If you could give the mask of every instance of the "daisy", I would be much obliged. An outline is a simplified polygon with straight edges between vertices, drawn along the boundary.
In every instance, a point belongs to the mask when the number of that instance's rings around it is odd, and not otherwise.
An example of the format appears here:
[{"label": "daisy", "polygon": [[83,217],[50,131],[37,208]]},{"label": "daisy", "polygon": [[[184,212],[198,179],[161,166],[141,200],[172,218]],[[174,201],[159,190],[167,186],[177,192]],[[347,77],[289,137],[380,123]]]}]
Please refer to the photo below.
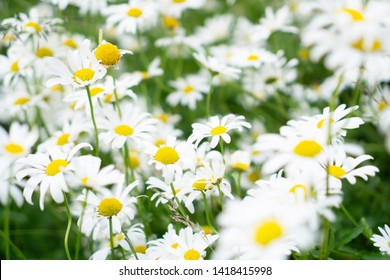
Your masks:
[{"label": "daisy", "polygon": [[133,76],[137,76],[141,78],[142,80],[149,79],[155,77],[157,77],[163,75],[164,71],[161,67],[160,69],[161,60],[159,57],[155,57],[150,63],[146,71],[138,71],[131,75]]},{"label": "daisy", "polygon": [[220,74],[233,79],[238,79],[241,72],[241,70],[239,69],[228,66],[216,58],[214,57],[207,56],[202,53],[195,53],[194,56],[199,62],[211,72],[213,76],[219,74]]},{"label": "daisy", "polygon": [[122,107],[122,117],[118,116],[117,112],[112,109],[108,109],[104,111],[105,118],[100,118],[97,120],[99,128],[103,131],[99,136],[104,143],[107,144],[112,143],[112,149],[120,149],[125,143],[128,140],[134,141],[138,146],[142,146],[145,141],[151,141],[151,137],[150,132],[154,131],[155,129],[156,120],[150,117],[149,113],[143,112],[137,107],[129,103]]},{"label": "daisy", "polygon": [[10,127],[8,134],[1,125],[0,127],[0,154],[6,158],[13,161],[26,155],[29,154],[31,149],[38,139],[38,131],[34,129],[35,130],[29,131],[28,125],[23,125],[17,122],[13,122]]},{"label": "daisy", "polygon": [[181,142],[177,141],[175,137],[169,136],[168,135],[166,143],[158,147],[153,145],[149,145],[149,147],[145,152],[152,157],[149,161],[149,165],[154,164],[157,170],[162,170],[163,175],[165,182],[170,183],[173,181],[175,173],[179,175],[183,174],[183,170],[189,169],[194,171],[195,167],[195,153],[193,145],[186,142]]},{"label": "daisy", "polygon": [[384,254],[390,255],[390,229],[388,225],[384,225],[384,228],[378,227],[379,231],[381,232],[382,236],[380,235],[374,234],[371,240],[375,242],[374,245],[374,246],[378,247],[380,251]]},{"label": "daisy", "polygon": [[157,5],[151,1],[139,0],[130,0],[128,4],[112,5],[105,9],[104,13],[107,17],[107,27],[110,28],[117,25],[118,32],[119,34],[128,32],[129,33],[135,34],[137,30],[143,31],[148,29],[154,26],[157,20],[157,13],[155,5]]},{"label": "daisy", "polygon": [[159,3],[161,11],[164,11],[164,14],[170,15],[176,17],[180,17],[184,10],[189,9],[197,9],[201,7],[205,4],[205,0],[163,0]]},{"label": "daisy", "polygon": [[[113,227],[113,233],[120,233],[122,230],[122,225],[129,224],[135,218],[135,205],[138,200],[134,197],[130,196],[130,192],[139,184],[139,181],[135,181],[127,186],[124,186],[124,175],[122,177],[116,186],[112,191],[107,189],[104,193],[97,195],[91,192],[86,199],[87,207],[95,210],[84,214],[82,228],[91,228],[94,230],[98,229],[107,236],[109,235],[109,221],[111,218]],[[83,201],[85,197],[84,193],[77,199]],[[95,228],[96,224],[100,227]]]},{"label": "daisy", "polygon": [[240,150],[233,152],[230,156],[229,164],[232,169],[241,172],[247,172],[250,167],[251,159],[250,153],[247,151],[243,151]]},{"label": "daisy", "polygon": [[78,7],[81,15],[84,15],[88,13],[94,14],[102,14],[107,8],[107,0],[94,0],[76,1],[72,0],[72,4]]},{"label": "daisy", "polygon": [[170,260],[175,259],[174,253],[178,246],[177,240],[178,236],[172,224],[169,224],[167,232],[161,238],[147,242],[147,246],[146,253],[150,259],[155,260]]},{"label": "daisy", "polygon": [[208,45],[219,42],[229,39],[231,33],[233,28],[234,21],[235,19],[233,15],[229,14],[222,15],[218,15],[211,18],[207,18],[202,26],[197,28],[193,36],[198,38],[202,45]]},{"label": "daisy", "polygon": [[52,87],[58,85],[73,85],[75,88],[87,86],[92,84],[98,80],[104,77],[107,71],[105,67],[101,65],[94,55],[89,49],[90,42],[89,40],[85,40],[79,50],[73,51],[69,51],[67,57],[70,69],[61,61],[57,58],[47,58],[47,64],[49,68],[49,72],[57,77],[49,79],[46,83],[46,87]]},{"label": "daisy", "polygon": [[14,45],[7,50],[7,55],[0,55],[0,63],[2,66],[0,69],[0,79],[4,81],[4,85],[8,86],[8,85],[17,83],[20,77],[26,76],[29,70],[28,68],[31,64],[33,57],[32,55],[28,55],[25,53],[21,52],[20,48],[16,47]]},{"label": "daisy", "polygon": [[44,200],[46,192],[50,189],[50,193],[53,199],[57,203],[62,203],[64,200],[64,192],[68,192],[68,187],[63,174],[71,172],[72,163],[71,162],[73,157],[81,148],[88,147],[92,149],[91,145],[87,143],[82,143],[77,145],[68,153],[64,153],[58,148],[54,148],[46,154],[42,153],[30,154],[25,158],[18,159],[17,163],[23,164],[23,168],[16,174],[17,181],[21,181],[25,177],[29,176],[24,189],[23,194],[26,200],[29,204],[33,205],[32,198],[32,194],[39,184],[40,190],[40,198],[39,202],[41,211],[44,209]]},{"label": "daisy", "polygon": [[121,58],[124,54],[133,54],[131,51],[118,49],[119,48],[115,45],[104,40],[95,48],[93,52],[100,63],[101,64],[106,67],[112,67],[117,68],[117,66]]},{"label": "daisy", "polygon": [[246,118],[243,116],[237,116],[230,114],[225,116],[220,120],[218,116],[214,116],[210,118],[210,121],[205,124],[198,123],[192,124],[193,131],[191,135],[189,136],[188,141],[191,143],[195,142],[195,146],[198,146],[203,139],[208,137],[212,137],[210,144],[210,148],[215,148],[219,142],[221,137],[226,143],[230,143],[231,139],[230,134],[226,133],[233,129],[237,129],[240,133],[242,131],[243,127],[247,128],[251,128],[251,124],[243,120]]},{"label": "daisy", "polygon": [[196,110],[196,102],[203,99],[203,94],[206,94],[209,90],[209,79],[203,75],[189,75],[183,78],[179,78],[176,80],[169,83],[175,90],[174,92],[170,93],[167,97],[167,102],[173,107],[179,104],[179,103],[184,106],[188,106],[192,110]]},{"label": "daisy", "polygon": [[22,192],[20,188],[15,184],[13,179],[14,175],[13,173],[15,168],[13,168],[11,164],[4,159],[0,157],[0,201],[4,207],[12,202],[11,201],[15,201],[15,204],[20,208],[23,204],[24,200]]}]

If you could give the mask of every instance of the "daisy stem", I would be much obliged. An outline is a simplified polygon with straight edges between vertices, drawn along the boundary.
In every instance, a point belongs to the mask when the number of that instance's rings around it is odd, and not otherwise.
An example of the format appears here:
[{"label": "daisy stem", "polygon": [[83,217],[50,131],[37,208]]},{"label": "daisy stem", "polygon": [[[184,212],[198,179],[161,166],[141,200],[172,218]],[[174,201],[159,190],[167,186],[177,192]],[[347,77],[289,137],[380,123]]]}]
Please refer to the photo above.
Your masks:
[{"label": "daisy stem", "polygon": [[218,182],[217,187],[218,189],[220,202],[221,206],[221,210],[223,211],[224,209],[223,194],[220,187],[220,185]]},{"label": "daisy stem", "polygon": [[236,190],[238,197],[241,197],[241,172],[239,171],[237,175],[237,186],[236,184],[237,188]]},{"label": "daisy stem", "polygon": [[112,217],[107,218],[109,219],[109,227],[110,239],[111,255],[111,259],[114,260],[115,258],[114,245],[113,228],[112,221]]},{"label": "daisy stem", "polygon": [[136,259],[137,260],[139,260],[137,253],[130,239],[124,231],[122,231],[123,235],[124,233],[125,239],[128,243],[132,252]]},{"label": "daisy stem", "polygon": [[328,258],[329,252],[328,243],[329,245],[330,227],[330,222],[326,219],[324,219],[323,222],[323,237],[322,244],[320,248],[319,254],[319,258],[322,260],[327,260]]},{"label": "daisy stem", "polygon": [[213,88],[213,79],[214,75],[212,75],[210,82],[210,86],[209,91],[207,95],[206,104],[206,118],[208,119],[210,116],[210,108],[211,96]]},{"label": "daisy stem", "polygon": [[66,208],[68,219],[67,229],[66,230],[64,240],[64,244],[66,255],[68,260],[72,260],[69,250],[68,242],[69,238],[70,231],[72,222],[72,218],[67,197],[65,192],[63,192],[64,199],[64,203]]},{"label": "daisy stem", "polygon": [[113,68],[110,68],[109,71],[113,79],[114,87],[115,104],[115,106],[118,112],[119,117],[122,118],[122,113],[119,104],[119,98],[117,93],[116,78],[115,72]]},{"label": "daisy stem", "polygon": [[[125,142],[124,147],[124,159],[125,165],[126,183],[127,185],[130,184],[130,180],[134,181],[135,180],[135,176],[133,168],[131,162],[130,157],[130,153],[127,142]],[[129,172],[128,172],[130,169],[130,175]],[[131,174],[131,178],[130,176]]]},{"label": "daisy stem", "polygon": [[90,89],[88,84],[86,87],[90,109],[91,116],[94,128],[95,136],[95,141],[96,145],[95,150],[95,156],[98,157],[99,157],[99,146],[98,131],[95,119],[93,106],[92,101]]},{"label": "daisy stem", "polygon": [[210,213],[208,205],[206,196],[204,192],[202,191],[201,191],[203,198],[205,207],[206,217],[207,222],[209,227],[213,230],[214,233],[218,233],[218,232],[213,225],[212,221],[211,220],[211,213]]},{"label": "daisy stem", "polygon": [[10,208],[11,204],[10,189],[10,184],[9,187],[8,194],[6,204],[4,211],[4,232],[5,250],[6,260],[10,260]]},{"label": "daisy stem", "polygon": [[353,218],[349,212],[342,203],[340,206],[340,208],[351,222],[355,225],[353,226],[358,226],[358,224],[354,218]]},{"label": "daisy stem", "polygon": [[86,203],[89,192],[89,188],[86,188],[86,191],[83,203],[82,204],[82,210],[80,218],[80,221],[79,230],[77,234],[76,246],[75,253],[75,260],[78,260],[79,256],[80,244],[81,243],[82,229],[83,218],[85,213],[86,205],[88,203]]},{"label": "daisy stem", "polygon": [[181,204],[176,194],[176,191],[173,185],[173,183],[170,184],[170,185],[172,192],[172,193],[174,196],[175,201],[177,204],[177,206],[180,212],[183,217],[186,217],[185,210],[183,209]]}]

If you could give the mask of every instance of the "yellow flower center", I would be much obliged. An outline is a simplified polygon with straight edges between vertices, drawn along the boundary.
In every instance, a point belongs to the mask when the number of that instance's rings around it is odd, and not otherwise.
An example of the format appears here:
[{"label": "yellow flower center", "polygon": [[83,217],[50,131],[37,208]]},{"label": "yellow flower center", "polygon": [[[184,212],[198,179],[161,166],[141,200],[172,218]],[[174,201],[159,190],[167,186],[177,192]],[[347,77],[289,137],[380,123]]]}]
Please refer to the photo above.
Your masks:
[{"label": "yellow flower center", "polygon": [[59,138],[58,136],[57,143],[55,143],[59,146],[62,146],[69,143],[69,138],[70,134],[69,133],[66,133],[62,134]]},{"label": "yellow flower center", "polygon": [[212,228],[209,226],[202,226],[202,229],[205,234],[212,234],[213,232]]},{"label": "yellow flower center", "polygon": [[51,90],[53,91],[64,92],[64,87],[61,85],[56,85],[52,87]]},{"label": "yellow flower center", "polygon": [[172,248],[177,249],[177,247],[180,245],[177,243],[175,243],[171,245]]},{"label": "yellow flower center", "polygon": [[211,134],[211,135],[215,136],[216,135],[220,135],[226,132],[227,130],[227,128],[223,126],[217,126],[213,128],[212,128],[210,132]]},{"label": "yellow flower center", "polygon": [[87,186],[89,181],[89,178],[87,177],[83,177],[81,180],[81,181],[83,184],[83,185]]},{"label": "yellow flower center", "polygon": [[379,112],[380,111],[382,111],[386,109],[389,105],[386,101],[381,101],[378,105]]},{"label": "yellow flower center", "polygon": [[18,106],[23,105],[24,105],[30,101],[30,99],[26,97],[21,97],[19,98],[14,101],[14,105],[20,105]]},{"label": "yellow flower center", "polygon": [[158,115],[157,114],[156,118],[165,123],[167,123],[169,119],[169,115],[164,113],[162,113]]},{"label": "yellow flower center", "polygon": [[143,13],[142,10],[141,10],[138,8],[132,8],[128,10],[127,13],[128,16],[136,18],[140,17]]},{"label": "yellow flower center", "polygon": [[200,257],[200,253],[198,251],[191,249],[187,251],[186,251],[184,255],[184,259],[187,260],[198,260]]},{"label": "yellow flower center", "polygon": [[191,93],[194,89],[195,88],[191,85],[187,85],[183,90],[184,93],[187,94]]},{"label": "yellow flower center", "polygon": [[305,157],[314,157],[322,151],[322,146],[315,141],[313,140],[304,140],[300,142],[295,146],[294,151],[297,155]]},{"label": "yellow flower center", "polygon": [[23,152],[24,150],[24,149],[21,145],[13,143],[8,143],[10,144],[6,144],[4,148],[8,153],[13,154],[19,154]]},{"label": "yellow flower center", "polygon": [[148,72],[146,71],[141,71],[141,75],[143,79],[147,79],[149,76]]},{"label": "yellow flower center", "polygon": [[380,51],[382,47],[382,45],[381,41],[377,40],[374,40],[371,45],[372,46],[367,46],[367,45],[363,37],[352,43],[352,47],[362,52],[373,52]]},{"label": "yellow flower center", "polygon": [[164,17],[163,20],[164,25],[168,28],[174,29],[175,28],[179,26],[179,23],[178,19],[177,19],[173,17]]},{"label": "yellow flower center", "polygon": [[105,43],[100,45],[96,48],[95,53],[96,58],[100,61],[101,64],[105,65],[110,66],[114,65],[118,63],[120,59],[120,52],[117,46],[114,45],[110,43]]},{"label": "yellow flower center", "polygon": [[102,92],[104,92],[104,89],[100,87],[94,87],[90,89],[91,96],[95,96]]},{"label": "yellow flower center", "polygon": [[140,164],[139,160],[137,156],[130,156],[130,163],[132,168],[138,168]]},{"label": "yellow flower center", "polygon": [[19,72],[19,68],[18,61],[16,61],[12,63],[10,67],[10,70],[15,73]]},{"label": "yellow flower center", "polygon": [[302,190],[304,191],[304,195],[306,199],[308,195],[308,189],[305,185],[301,184],[297,184],[295,185],[294,186],[290,188],[289,192],[293,193],[295,194],[298,190]]},{"label": "yellow flower center", "polygon": [[182,3],[186,2],[186,0],[172,0],[173,3]]},{"label": "yellow flower center", "polygon": [[247,60],[251,61],[255,61],[259,60],[259,56],[252,54],[248,56],[247,59]]},{"label": "yellow flower center", "polygon": [[40,58],[48,57],[52,57],[54,54],[54,52],[49,48],[45,47],[41,47],[36,50],[36,56]]},{"label": "yellow flower center", "polygon": [[332,166],[328,166],[327,169],[328,174],[332,176],[337,178],[341,178],[343,176],[347,173],[344,169],[340,167],[335,165],[330,165]]},{"label": "yellow flower center", "polygon": [[155,146],[159,147],[163,145],[165,145],[165,143],[166,143],[164,139],[157,139],[155,142]]},{"label": "yellow flower center", "polygon": [[61,169],[65,168],[68,166],[68,162],[66,160],[60,159],[56,159],[58,160],[54,160],[49,163],[46,168],[46,174],[49,176],[54,176],[60,172],[61,172]]},{"label": "yellow flower center", "polygon": [[121,210],[122,209],[122,205],[120,201],[118,199],[114,198],[104,198],[100,203],[98,207],[98,212],[101,216],[110,217],[117,215]]},{"label": "yellow flower center", "polygon": [[69,48],[76,49],[78,47],[76,42],[75,41],[71,39],[67,39],[63,44],[66,46],[71,47]]},{"label": "yellow flower center", "polygon": [[95,74],[95,73],[92,69],[88,68],[81,68],[81,69],[75,72],[73,77],[75,82],[78,83],[78,80],[80,80],[84,82],[92,80]]},{"label": "yellow flower center", "polygon": [[205,179],[199,179],[197,180],[193,183],[192,188],[193,188],[200,191],[205,191],[206,189],[206,188],[208,181]]},{"label": "yellow flower center", "polygon": [[230,166],[234,169],[236,169],[236,170],[245,172],[246,171],[249,169],[249,165],[245,163],[239,162],[235,162],[237,163],[234,163]]},{"label": "yellow flower center", "polygon": [[267,220],[258,225],[256,229],[254,237],[255,242],[263,246],[266,246],[273,241],[281,237],[283,233],[282,227],[280,225],[276,220]]},{"label": "yellow flower center", "polygon": [[308,60],[310,57],[310,51],[308,50],[309,49],[303,48],[299,50],[298,53],[299,58],[303,60]]},{"label": "yellow flower center", "polygon": [[144,245],[137,245],[139,246],[135,246],[135,250],[137,254],[138,253],[145,254],[147,247]]},{"label": "yellow flower center", "polygon": [[248,177],[249,180],[254,183],[255,182],[259,180],[260,178],[261,180],[261,177],[259,173],[260,172],[254,171],[250,173]]},{"label": "yellow flower center", "polygon": [[[317,123],[317,128],[322,128],[326,119],[323,119],[321,120]],[[334,123],[334,120],[332,119],[329,121],[332,123]]]},{"label": "yellow flower center", "polygon": [[108,101],[109,103],[114,95],[113,93],[110,93],[106,95],[104,99],[104,102],[108,103]]},{"label": "yellow flower center", "polygon": [[125,136],[131,136],[133,133],[133,128],[132,128],[129,126],[125,124],[121,124],[121,125],[116,126],[114,130],[118,135]]},{"label": "yellow flower center", "polygon": [[390,247],[390,240],[388,243],[388,247]]},{"label": "yellow flower center", "polygon": [[362,13],[354,9],[347,8],[343,8],[342,11],[342,12],[346,13],[350,15],[353,21],[363,21],[364,19],[364,17]]},{"label": "yellow flower center", "polygon": [[172,164],[176,163],[179,159],[179,155],[177,151],[174,148],[166,146],[164,147],[159,148],[154,157],[156,161],[160,162],[166,165]]},{"label": "yellow flower center", "polygon": [[29,22],[25,24],[26,27],[30,27],[34,29],[37,33],[41,31],[42,29],[42,28],[39,23],[32,21]]}]

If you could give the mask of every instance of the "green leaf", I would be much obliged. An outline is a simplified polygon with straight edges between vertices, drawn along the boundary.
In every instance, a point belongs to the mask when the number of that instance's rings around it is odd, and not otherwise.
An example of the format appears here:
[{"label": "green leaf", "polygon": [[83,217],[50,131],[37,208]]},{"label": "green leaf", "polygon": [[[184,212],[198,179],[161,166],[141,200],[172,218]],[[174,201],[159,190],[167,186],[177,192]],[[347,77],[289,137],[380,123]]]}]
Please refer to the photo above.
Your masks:
[{"label": "green leaf", "polygon": [[336,242],[335,248],[340,248],[347,244],[360,235],[364,231],[365,227],[364,225],[359,225],[345,232],[337,243]]}]

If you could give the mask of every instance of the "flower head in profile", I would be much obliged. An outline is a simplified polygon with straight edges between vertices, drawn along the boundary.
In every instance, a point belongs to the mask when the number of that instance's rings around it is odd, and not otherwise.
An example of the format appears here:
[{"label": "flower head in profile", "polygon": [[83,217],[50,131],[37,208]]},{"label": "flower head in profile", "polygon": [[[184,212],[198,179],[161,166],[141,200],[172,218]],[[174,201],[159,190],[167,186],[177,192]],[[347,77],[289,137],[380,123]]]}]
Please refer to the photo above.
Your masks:
[{"label": "flower head in profile", "polygon": [[241,132],[244,126],[246,128],[251,128],[251,124],[243,120],[246,118],[243,116],[237,116],[230,114],[225,116],[221,119],[217,116],[210,117],[210,121],[204,124],[200,123],[196,123],[192,125],[193,133],[189,136],[188,141],[192,143],[194,142],[197,147],[201,141],[205,138],[212,137],[210,145],[211,149],[212,148],[216,147],[222,137],[223,142],[230,143],[231,139],[230,135],[227,133],[231,130],[236,129]]},{"label": "flower head in profile", "polygon": [[117,67],[117,66],[120,61],[121,57],[125,54],[132,54],[132,52],[128,50],[124,50],[120,49],[115,45],[104,40],[95,48],[93,52],[95,56],[102,65],[106,67]]},{"label": "flower head in profile", "polygon": [[384,225],[384,228],[378,227],[379,231],[381,232],[382,236],[380,235],[374,234],[371,239],[373,242],[374,240],[374,246],[378,247],[380,251],[384,254],[390,255],[390,228],[388,225]]},{"label": "flower head in profile", "polygon": [[241,72],[241,70],[233,67],[231,67],[225,64],[215,57],[206,56],[205,54],[199,53],[195,53],[194,56],[196,59],[214,75],[220,74],[229,77],[233,79],[238,79]]},{"label": "flower head in profile", "polygon": [[84,40],[82,44],[78,50],[68,52],[67,60],[68,60],[69,67],[57,58],[50,57],[46,59],[50,74],[57,76],[46,81],[46,87],[52,87],[58,85],[73,85],[75,88],[88,86],[100,79],[104,77],[107,71],[105,67],[101,65],[99,61],[89,49],[90,44],[90,40]]}]

